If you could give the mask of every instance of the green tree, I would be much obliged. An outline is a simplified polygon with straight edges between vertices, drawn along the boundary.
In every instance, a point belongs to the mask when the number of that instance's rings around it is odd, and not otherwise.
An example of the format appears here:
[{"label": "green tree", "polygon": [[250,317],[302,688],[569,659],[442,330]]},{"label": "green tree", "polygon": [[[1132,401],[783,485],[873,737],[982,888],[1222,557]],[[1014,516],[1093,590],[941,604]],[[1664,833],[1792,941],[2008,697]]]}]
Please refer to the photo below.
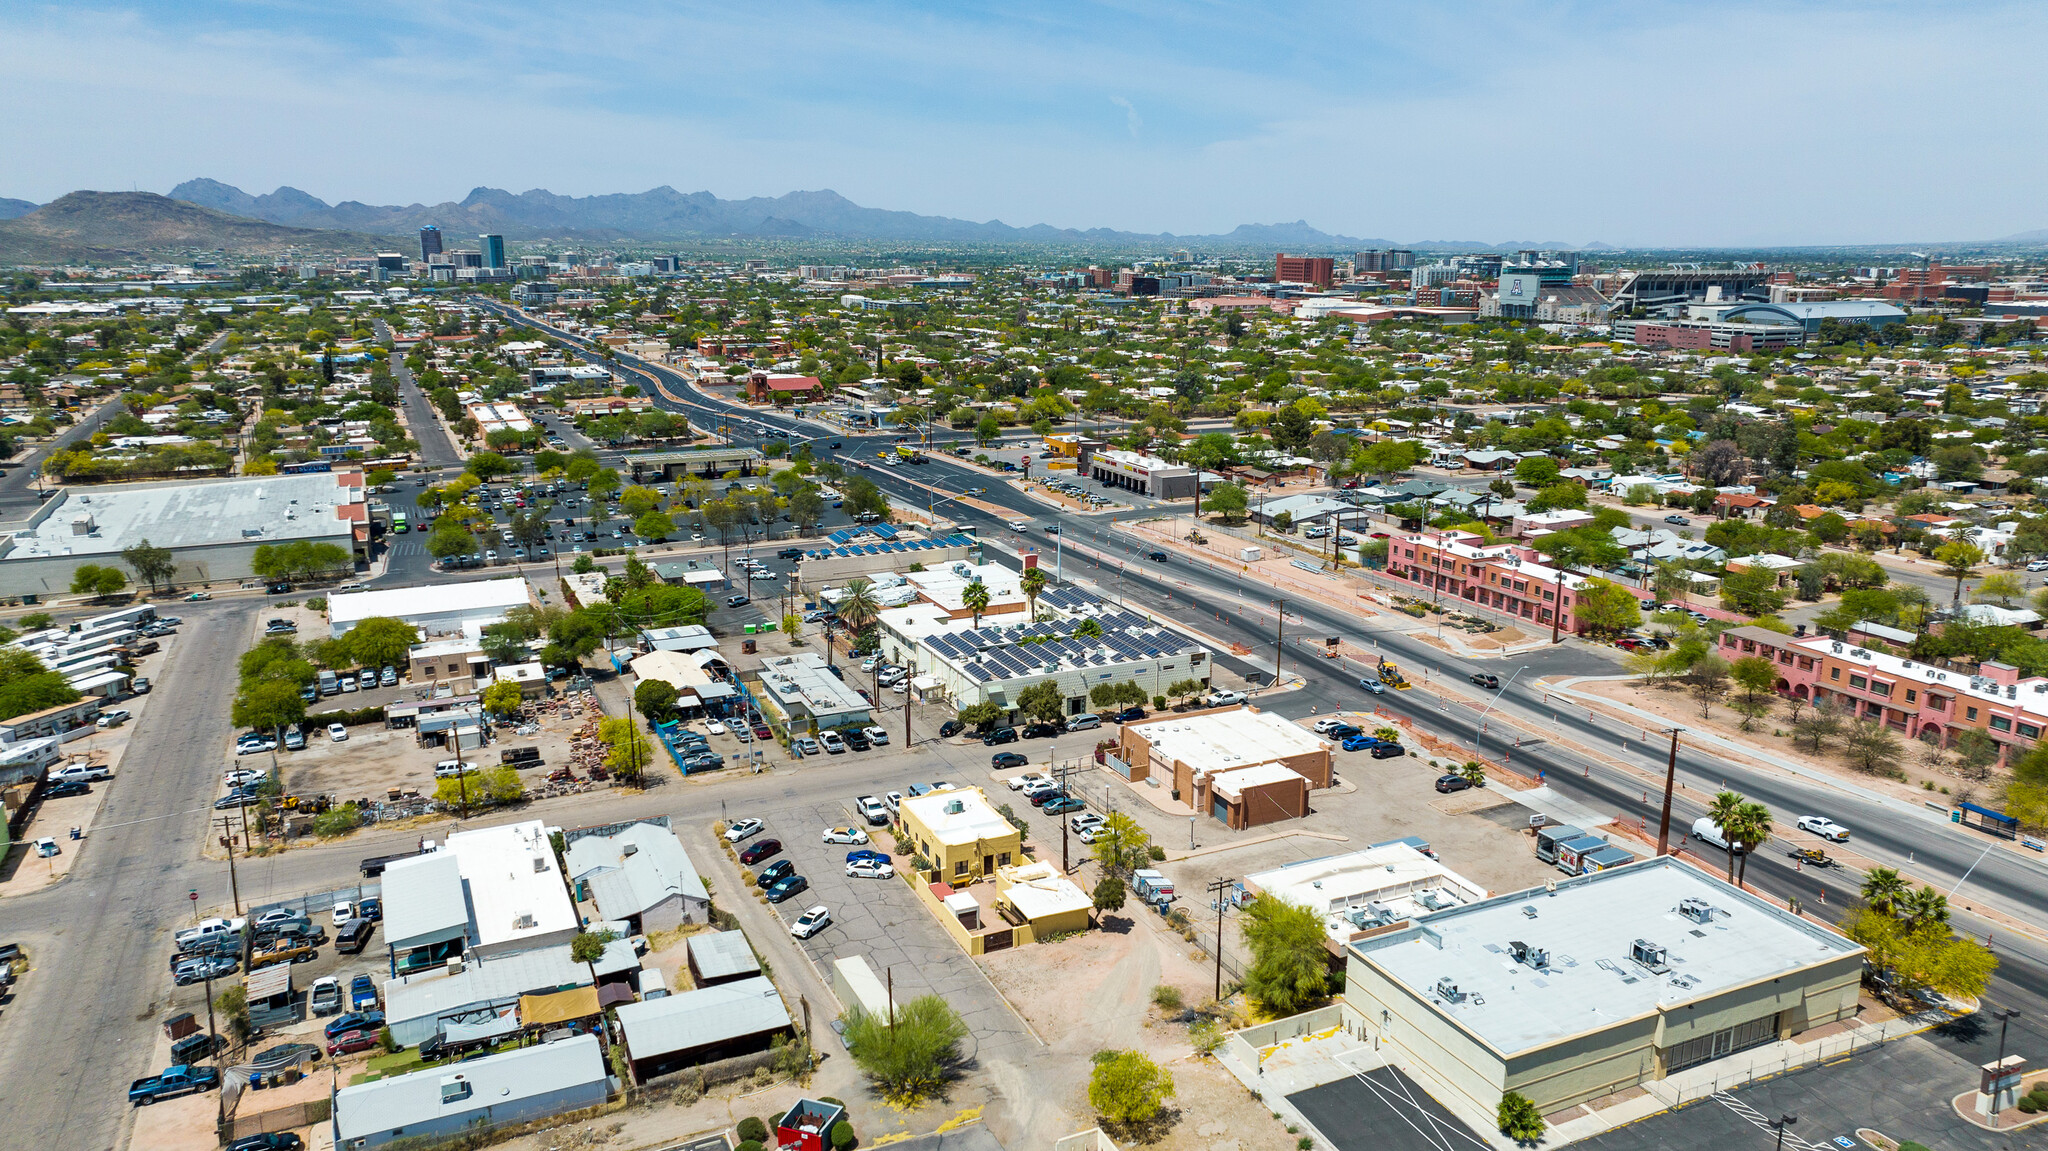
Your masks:
[{"label": "green tree", "polygon": [[1862,899],[1881,914],[1892,915],[1900,904],[1910,893],[1910,887],[1896,869],[1885,867],[1873,867],[1868,871],[1860,892]]},{"label": "green tree", "polygon": [[1974,940],[1955,937],[1944,922],[1926,921],[1915,924],[1881,911],[1873,905],[1850,910],[1840,925],[1844,934],[1867,949],[1870,968],[1889,997],[1898,1002],[1913,1003],[1915,993],[1926,988],[1956,998],[1980,996],[1998,965],[1996,956]]},{"label": "green tree", "polygon": [[1593,633],[1601,635],[1614,635],[1641,625],[1642,619],[1639,602],[1635,596],[1611,581],[1597,577],[1588,579],[1576,593],[1571,610],[1574,621]]},{"label": "green tree", "polygon": [[1108,814],[1097,830],[1092,852],[1106,874],[1124,874],[1148,862],[1152,841],[1148,833],[1128,814],[1113,811]]},{"label": "green tree", "polygon": [[175,573],[177,564],[170,549],[152,545],[148,538],[144,538],[137,543],[121,550],[122,559],[135,573],[137,579],[147,583],[153,593],[161,585],[168,586]]},{"label": "green tree", "polygon": [[1773,614],[1782,609],[1786,600],[1785,592],[1777,586],[1776,573],[1767,570],[1753,569],[1728,574],[1723,580],[1720,595],[1724,608],[1752,616]]},{"label": "green tree", "polygon": [[1175,1088],[1172,1076],[1142,1053],[1134,1050],[1100,1051],[1094,1057],[1088,1092],[1089,1102],[1103,1119],[1115,1126],[1126,1128],[1146,1123],[1158,1115],[1166,1098],[1174,1096]]},{"label": "green tree", "polygon": [[264,680],[244,686],[235,698],[231,711],[232,723],[260,731],[272,731],[302,721],[306,714],[306,705],[297,687],[285,680]]},{"label": "green tree", "polygon": [[499,717],[509,717],[517,714],[524,701],[520,685],[514,682],[505,681],[493,683],[482,692],[480,702],[486,711]]},{"label": "green tree", "polygon": [[1567,509],[1582,509],[1587,506],[1588,500],[1585,488],[1573,482],[1561,482],[1544,488],[1527,502],[1528,509],[1533,512]]},{"label": "green tree", "polygon": [[79,565],[73,572],[70,589],[73,594],[87,594],[102,600],[117,594],[128,585],[127,576],[117,567],[88,563]]},{"label": "green tree", "polygon": [[1721,836],[1730,846],[1728,862],[1728,880],[1732,885],[1736,880],[1736,857],[1741,840],[1738,833],[1745,806],[1748,802],[1745,797],[1732,791],[1724,790],[1716,794],[1706,813],[1708,818],[1720,829]]},{"label": "green tree", "polygon": [[584,931],[571,938],[571,961],[584,962],[591,974],[593,987],[597,980],[593,964],[602,959],[609,944],[618,938],[615,932],[607,929],[594,932]]},{"label": "green tree", "polygon": [[926,995],[897,1006],[892,1020],[855,1006],[842,1017],[843,1037],[855,1063],[885,1097],[899,1105],[912,1105],[940,1091],[957,1070],[967,1029],[953,1008],[936,995]]},{"label": "green tree", "polygon": [[1538,489],[1545,489],[1559,482],[1561,468],[1557,461],[1549,457],[1528,457],[1520,460],[1515,465],[1514,474],[1517,481],[1526,486]]},{"label": "green tree", "polygon": [[518,471],[517,466],[500,453],[493,451],[479,451],[470,456],[465,466],[465,472],[486,483],[499,476]]},{"label": "green tree", "polygon": [[1533,1101],[1518,1092],[1510,1091],[1503,1096],[1497,1110],[1497,1121],[1500,1132],[1518,1143],[1532,1145],[1541,1140],[1547,1128],[1541,1112]]},{"label": "green tree", "polygon": [[663,541],[675,532],[676,528],[672,518],[665,513],[658,511],[650,511],[636,519],[634,531],[641,539],[651,541]]},{"label": "green tree", "polygon": [[605,761],[607,769],[626,782],[637,783],[651,759],[651,746],[629,715],[601,720],[599,727],[599,738],[611,749]]},{"label": "green tree", "polygon": [[645,679],[636,687],[633,695],[635,707],[652,723],[664,722],[674,711],[678,693],[677,689],[667,681],[656,679]]},{"label": "green tree", "polygon": [[1098,914],[1111,911],[1121,910],[1126,903],[1127,893],[1126,885],[1121,877],[1114,875],[1105,875],[1095,886],[1092,893],[1093,907]]},{"label": "green tree", "polygon": [[1315,911],[1262,893],[1245,908],[1241,922],[1242,937],[1253,958],[1244,982],[1245,991],[1278,1017],[1293,1014],[1325,995],[1328,971],[1323,925]]},{"label": "green tree", "polygon": [[1985,577],[1972,593],[1972,600],[1977,603],[1996,602],[2002,607],[2011,607],[2013,600],[2023,598],[2026,594],[2025,583],[2021,576],[2012,572],[1997,572]]},{"label": "green tree", "polygon": [[343,636],[349,654],[357,664],[370,667],[403,666],[408,662],[410,649],[420,641],[415,626],[393,617],[371,617],[363,620]]},{"label": "green tree", "polygon": [[1741,863],[1737,876],[1738,883],[1746,880],[1747,860],[1770,840],[1773,827],[1772,815],[1765,804],[1747,800],[1736,809],[1732,823],[1721,824],[1730,841],[1742,843]]},{"label": "green tree", "polygon": [[1866,773],[1891,776],[1901,774],[1895,766],[1901,757],[1901,741],[1888,725],[1879,720],[1850,719],[1844,743],[1844,753],[1852,765]]},{"label": "green tree", "polygon": [[1795,739],[1806,738],[1816,755],[1820,752],[1824,743],[1830,741],[1839,735],[1843,728],[1844,718],[1830,702],[1816,703],[1805,715],[1794,718],[1792,725]]},{"label": "green tree", "polygon": [[1730,666],[1730,674],[1744,694],[1734,705],[1744,717],[1741,728],[1750,731],[1753,720],[1768,711],[1768,699],[1775,687],[1778,677],[1776,665],[1769,659],[1759,656],[1750,656],[1736,659]]},{"label": "green tree", "polygon": [[72,703],[83,697],[81,693],[71,686],[62,674],[50,670],[33,653],[17,648],[0,648],[0,711],[11,717]]},{"label": "green tree", "polygon": [[1932,556],[1940,565],[1939,574],[1956,582],[1951,606],[1960,610],[1962,585],[1985,560],[1984,552],[1974,544],[1963,541],[1953,541],[1937,548]]},{"label": "green tree", "polygon": [[987,730],[1002,718],[1003,709],[992,702],[982,702],[960,709],[955,716],[957,720],[968,727],[980,730]]},{"label": "green tree", "polygon": [[1019,576],[1020,589],[1027,599],[1029,615],[1030,619],[1036,619],[1036,605],[1038,598],[1049,584],[1050,580],[1043,568],[1034,566],[1023,571]]},{"label": "green tree", "polygon": [[1028,718],[1050,723],[1059,721],[1063,717],[1065,709],[1065,697],[1056,681],[1048,680],[1025,689],[1018,694],[1016,706],[1018,710]]},{"label": "green tree", "polygon": [[991,600],[991,592],[987,585],[977,578],[966,585],[962,592],[962,602],[972,615],[974,629],[978,629],[980,619],[989,607]]},{"label": "green tree", "polygon": [[977,444],[985,446],[993,442],[1001,436],[1001,426],[993,415],[984,415],[975,426],[975,437]]},{"label": "green tree", "polygon": [[1249,498],[1244,488],[1234,483],[1217,484],[1208,492],[1208,508],[1211,513],[1218,516],[1226,523],[1243,522],[1249,507]]}]

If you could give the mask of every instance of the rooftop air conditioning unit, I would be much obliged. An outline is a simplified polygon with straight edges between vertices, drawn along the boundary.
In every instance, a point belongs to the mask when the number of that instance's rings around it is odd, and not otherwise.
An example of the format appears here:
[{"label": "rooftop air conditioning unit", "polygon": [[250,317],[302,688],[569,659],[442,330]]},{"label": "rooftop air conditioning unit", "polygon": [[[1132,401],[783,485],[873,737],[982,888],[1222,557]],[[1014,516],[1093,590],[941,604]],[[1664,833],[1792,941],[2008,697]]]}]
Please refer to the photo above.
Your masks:
[{"label": "rooftop air conditioning unit", "polygon": [[535,916],[532,912],[520,912],[515,914],[513,924],[514,930],[526,930],[534,928],[537,923]]},{"label": "rooftop air conditioning unit", "polygon": [[1509,947],[1510,953],[1515,961],[1535,969],[1547,969],[1549,962],[1547,949],[1538,948],[1521,941],[1511,941]]},{"label": "rooftop air conditioning unit", "polygon": [[1435,994],[1445,1001],[1451,1003],[1462,1003],[1467,995],[1459,989],[1453,980],[1448,977],[1444,977],[1439,980],[1433,989]]},{"label": "rooftop air conditioning unit", "polygon": [[1647,940],[1639,938],[1633,941],[1631,948],[1631,958],[1653,972],[1662,973],[1668,970],[1665,949]]},{"label": "rooftop air conditioning unit", "polygon": [[622,856],[631,856],[637,853],[639,846],[634,843],[627,843],[622,846]]},{"label": "rooftop air conditioning unit", "polygon": [[1712,921],[1715,909],[1703,899],[1689,897],[1682,900],[1677,908],[1678,914],[1697,923],[1706,924]]}]

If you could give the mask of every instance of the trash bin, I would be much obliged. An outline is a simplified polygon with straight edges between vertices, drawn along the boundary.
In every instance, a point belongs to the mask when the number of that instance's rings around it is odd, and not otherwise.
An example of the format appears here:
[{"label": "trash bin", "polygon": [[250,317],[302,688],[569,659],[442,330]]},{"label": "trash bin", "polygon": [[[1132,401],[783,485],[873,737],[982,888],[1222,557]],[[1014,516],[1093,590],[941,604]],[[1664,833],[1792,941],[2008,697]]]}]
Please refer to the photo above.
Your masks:
[{"label": "trash bin", "polygon": [[82,839],[82,831],[80,827],[76,826],[69,827],[69,839],[76,841]]}]

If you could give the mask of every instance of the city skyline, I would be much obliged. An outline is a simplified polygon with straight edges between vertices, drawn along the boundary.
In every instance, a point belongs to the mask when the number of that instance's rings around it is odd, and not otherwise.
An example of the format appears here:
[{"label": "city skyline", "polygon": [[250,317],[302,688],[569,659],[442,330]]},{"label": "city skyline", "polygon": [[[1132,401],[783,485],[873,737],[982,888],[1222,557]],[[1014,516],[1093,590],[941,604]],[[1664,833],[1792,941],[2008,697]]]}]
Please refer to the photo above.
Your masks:
[{"label": "city skyline", "polygon": [[1967,114],[1914,93],[1970,91],[1984,76],[2019,70],[2048,13],[2013,4],[1929,12],[1899,4],[1834,7],[1562,4],[1438,12],[1079,8],[1046,15],[885,5],[851,13],[827,6],[764,14],[614,6],[570,16],[453,4],[422,10],[371,6],[339,21],[326,8],[281,5],[19,8],[0,14],[0,55],[13,115],[0,138],[21,163],[0,194],[44,202],[77,188],[162,190],[201,175],[259,192],[290,185],[332,202],[436,203],[482,185],[581,196],[671,187],[735,198],[830,188],[865,206],[974,220],[1187,235],[1297,219],[1330,234],[1426,241],[1603,243],[1621,247],[1814,245],[1991,240],[2048,227],[2032,190],[2042,173],[2035,125]]}]

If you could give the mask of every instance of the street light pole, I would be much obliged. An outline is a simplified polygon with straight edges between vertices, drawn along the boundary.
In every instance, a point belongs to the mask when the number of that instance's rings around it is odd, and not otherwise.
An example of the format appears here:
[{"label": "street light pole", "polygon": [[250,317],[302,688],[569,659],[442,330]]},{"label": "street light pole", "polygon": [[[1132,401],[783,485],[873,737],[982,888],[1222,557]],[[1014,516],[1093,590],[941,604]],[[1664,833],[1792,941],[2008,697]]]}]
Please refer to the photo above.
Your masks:
[{"label": "street light pole", "polygon": [[1768,1124],[1776,1133],[1776,1142],[1775,1151],[1782,1151],[1785,1128],[1797,1123],[1797,1117],[1787,1114],[1781,1116],[1779,1120],[1772,1121]]},{"label": "street light pole", "polygon": [[1993,1014],[2001,1023],[1998,1061],[1994,1063],[1993,1097],[1991,1101],[1990,1118],[1993,1128],[1998,1126],[1998,1097],[2001,1087],[2006,1046],[2007,1031],[2010,1020],[2020,1014],[2019,1009],[2009,1008]]},{"label": "street light pole", "polygon": [[1479,752],[1483,760],[1484,719],[1521,673],[1529,670],[1529,665],[1523,665],[1503,684],[1494,697],[1481,712],[1476,722],[1475,735],[1475,750]]}]

